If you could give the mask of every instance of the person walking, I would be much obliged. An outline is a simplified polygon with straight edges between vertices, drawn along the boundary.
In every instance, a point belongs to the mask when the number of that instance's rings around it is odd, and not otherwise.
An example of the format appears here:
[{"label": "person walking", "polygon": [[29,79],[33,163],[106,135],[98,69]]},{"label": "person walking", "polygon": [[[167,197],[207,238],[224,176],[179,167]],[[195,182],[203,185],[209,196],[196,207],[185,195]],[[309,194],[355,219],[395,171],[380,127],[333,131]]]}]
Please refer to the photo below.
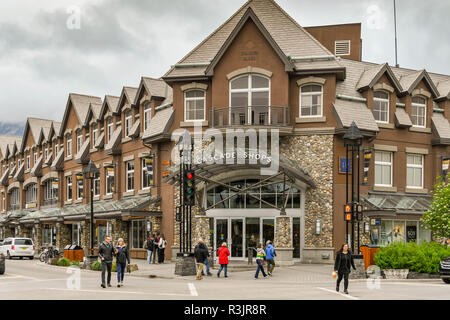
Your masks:
[{"label": "person walking", "polygon": [[111,275],[113,258],[115,254],[115,250],[112,244],[111,243],[111,237],[107,235],[106,235],[104,241],[100,244],[98,252],[99,256],[101,260],[102,270],[101,278],[102,282],[101,286],[102,288],[106,288],[105,281],[105,274],[107,271],[107,286],[111,288]]},{"label": "person walking", "polygon": [[159,264],[163,264],[165,259],[165,249],[167,245],[167,241],[164,238],[164,234],[162,234],[158,242],[158,262]]},{"label": "person walking", "polygon": [[353,259],[352,253],[349,249],[348,244],[345,243],[337,253],[334,268],[334,270],[338,275],[336,287],[336,291],[339,292],[340,283],[344,277],[344,293],[348,295],[348,288],[349,280],[348,282],[349,275],[351,271],[351,267],[356,270]]},{"label": "person walking", "polygon": [[[212,276],[212,272],[211,274],[210,269],[209,261],[210,253],[208,247],[204,241],[203,242],[207,250],[207,256],[204,263],[206,271],[207,276]],[[204,271],[203,269],[201,275],[204,276]]]},{"label": "person walking", "polygon": [[269,277],[270,276],[272,276],[272,273],[275,267],[275,263],[274,258],[276,254],[273,246],[271,241],[269,239],[266,243],[266,247],[265,252],[266,256],[267,268]]},{"label": "person walking", "polygon": [[154,237],[150,235],[144,243],[144,249],[148,250],[147,251],[147,263],[150,264],[151,262],[152,254],[154,250],[155,245],[154,244]]},{"label": "person walking", "polygon": [[208,250],[205,244],[204,243],[202,238],[200,238],[197,244],[194,249],[194,256],[198,265],[197,277],[196,280],[201,280],[203,279],[202,274],[203,269],[205,265],[205,260],[207,260],[208,254]]},{"label": "person walking", "polygon": [[255,279],[258,279],[259,273],[261,271],[265,279],[267,276],[267,275],[264,270],[264,260],[266,256],[266,254],[263,248],[263,246],[261,242],[258,246],[257,251],[256,261],[257,263],[257,269],[255,275]]},{"label": "person walking", "polygon": [[124,242],[123,238],[119,238],[118,243],[118,244],[115,249],[116,254],[116,258],[117,276],[118,282],[117,287],[119,287],[123,286],[123,283],[125,270],[127,263],[130,264],[130,257],[128,249]]},{"label": "person walking", "polygon": [[228,257],[230,256],[230,252],[228,248],[227,247],[227,243],[225,242],[223,242],[221,247],[218,250],[218,254],[220,267],[217,274],[217,277],[220,277],[221,271],[224,270],[224,277],[228,278],[227,273],[227,267],[229,262]]},{"label": "person walking", "polygon": [[154,235],[154,243],[153,260],[153,264],[158,263],[157,257],[159,257],[159,249],[158,244],[160,239],[160,235],[158,232],[155,237]]}]

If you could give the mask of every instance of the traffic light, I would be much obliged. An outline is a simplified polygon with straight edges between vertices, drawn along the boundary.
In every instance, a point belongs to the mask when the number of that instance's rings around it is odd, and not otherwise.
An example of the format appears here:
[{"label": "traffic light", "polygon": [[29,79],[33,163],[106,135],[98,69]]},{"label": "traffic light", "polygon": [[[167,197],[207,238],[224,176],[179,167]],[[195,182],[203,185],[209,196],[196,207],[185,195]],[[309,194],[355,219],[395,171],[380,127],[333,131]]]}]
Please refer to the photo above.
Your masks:
[{"label": "traffic light", "polygon": [[363,206],[360,204],[357,205],[357,211],[356,209],[357,215],[357,221],[363,221]]},{"label": "traffic light", "polygon": [[180,206],[178,206],[176,212],[176,222],[181,222],[182,218],[182,207]]},{"label": "traffic light", "polygon": [[344,205],[344,213],[345,221],[352,221],[353,212],[352,209],[353,207],[351,203]]},{"label": "traffic light", "polygon": [[187,205],[191,206],[195,205],[195,172],[192,170],[186,170],[184,176],[184,204]]}]

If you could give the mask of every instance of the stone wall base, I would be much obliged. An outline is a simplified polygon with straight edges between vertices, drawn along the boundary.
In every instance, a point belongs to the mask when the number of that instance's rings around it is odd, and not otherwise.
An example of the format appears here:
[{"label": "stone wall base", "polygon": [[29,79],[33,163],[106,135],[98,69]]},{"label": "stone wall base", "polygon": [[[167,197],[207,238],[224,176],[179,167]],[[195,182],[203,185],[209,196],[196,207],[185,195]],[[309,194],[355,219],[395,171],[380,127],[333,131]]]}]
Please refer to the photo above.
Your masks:
[{"label": "stone wall base", "polygon": [[334,264],[334,248],[303,248],[301,260],[302,263],[309,264]]},{"label": "stone wall base", "polygon": [[294,265],[293,256],[293,248],[275,248],[276,253],[275,262],[277,266],[290,266]]},{"label": "stone wall base", "polygon": [[177,253],[179,253],[180,247],[178,246],[172,246],[171,249],[172,254],[171,256],[171,260],[172,262],[176,262],[177,260]]}]

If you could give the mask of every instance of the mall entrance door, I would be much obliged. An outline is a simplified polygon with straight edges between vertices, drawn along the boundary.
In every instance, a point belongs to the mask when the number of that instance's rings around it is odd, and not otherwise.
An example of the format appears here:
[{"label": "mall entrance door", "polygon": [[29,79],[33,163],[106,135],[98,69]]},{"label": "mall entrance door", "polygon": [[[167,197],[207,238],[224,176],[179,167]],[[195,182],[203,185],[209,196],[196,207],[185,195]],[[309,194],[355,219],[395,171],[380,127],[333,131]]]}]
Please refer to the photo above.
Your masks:
[{"label": "mall entrance door", "polygon": [[244,236],[244,218],[215,218],[215,231],[214,229],[215,236],[215,253],[220,248],[223,242],[226,242],[231,255],[230,258],[233,259],[242,259],[244,256]]}]

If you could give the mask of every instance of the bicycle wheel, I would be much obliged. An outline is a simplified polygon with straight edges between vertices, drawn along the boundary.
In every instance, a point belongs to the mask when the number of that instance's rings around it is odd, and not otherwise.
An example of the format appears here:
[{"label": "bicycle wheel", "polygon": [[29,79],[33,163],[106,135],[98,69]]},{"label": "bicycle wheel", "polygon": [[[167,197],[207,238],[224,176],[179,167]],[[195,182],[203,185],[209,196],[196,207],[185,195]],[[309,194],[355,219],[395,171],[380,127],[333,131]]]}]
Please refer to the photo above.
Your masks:
[{"label": "bicycle wheel", "polygon": [[42,252],[39,256],[40,263],[41,262],[45,262],[45,256],[46,256],[45,252]]}]

